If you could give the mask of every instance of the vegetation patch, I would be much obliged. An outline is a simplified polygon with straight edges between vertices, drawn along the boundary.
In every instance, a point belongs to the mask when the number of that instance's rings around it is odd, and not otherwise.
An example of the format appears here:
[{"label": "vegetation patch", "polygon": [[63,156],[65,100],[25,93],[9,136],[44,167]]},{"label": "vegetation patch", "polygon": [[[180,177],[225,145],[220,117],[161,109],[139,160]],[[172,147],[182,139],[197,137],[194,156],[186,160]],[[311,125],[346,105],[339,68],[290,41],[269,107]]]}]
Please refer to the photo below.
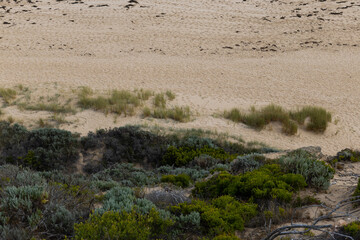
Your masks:
[{"label": "vegetation patch", "polygon": [[163,175],[161,178],[161,182],[166,182],[171,183],[177,186],[184,188],[188,187],[190,185],[191,177],[185,174],[180,174],[178,175]]},{"label": "vegetation patch", "polygon": [[282,131],[289,135],[293,135],[297,133],[298,127],[296,123],[303,125],[305,124],[305,120],[309,117],[309,121],[306,125],[306,129],[310,131],[317,132],[323,132],[327,129],[328,122],[331,122],[331,114],[324,109],[319,107],[314,107],[310,106],[304,107],[300,110],[292,112],[288,112],[281,107],[273,104],[268,105],[259,110],[257,110],[253,107],[250,112],[251,113],[245,114],[241,113],[239,109],[235,108],[229,111],[224,111],[224,117],[231,120],[235,122],[241,122],[256,129],[262,129],[271,122],[280,122],[282,125]]},{"label": "vegetation patch", "polygon": [[279,163],[284,171],[286,172],[300,174],[304,177],[306,181],[310,186],[321,189],[327,189],[330,185],[330,180],[334,177],[335,170],[324,162],[316,159],[313,155],[303,150],[296,150],[279,159]]},{"label": "vegetation patch", "polygon": [[17,94],[16,90],[15,90],[8,88],[0,88],[0,96],[4,101],[7,105],[8,104],[13,100],[15,99]]},{"label": "vegetation patch", "polygon": [[261,200],[273,200],[275,199],[280,202],[290,202],[292,198],[292,194],[297,191],[304,188],[307,185],[303,176],[299,174],[287,174],[281,171],[281,167],[275,163],[271,165],[265,165],[257,170],[240,175],[232,175],[226,172],[223,172],[213,177],[207,181],[196,183],[194,191],[194,194],[206,198],[212,198],[223,195],[228,195],[252,202],[255,202]]}]

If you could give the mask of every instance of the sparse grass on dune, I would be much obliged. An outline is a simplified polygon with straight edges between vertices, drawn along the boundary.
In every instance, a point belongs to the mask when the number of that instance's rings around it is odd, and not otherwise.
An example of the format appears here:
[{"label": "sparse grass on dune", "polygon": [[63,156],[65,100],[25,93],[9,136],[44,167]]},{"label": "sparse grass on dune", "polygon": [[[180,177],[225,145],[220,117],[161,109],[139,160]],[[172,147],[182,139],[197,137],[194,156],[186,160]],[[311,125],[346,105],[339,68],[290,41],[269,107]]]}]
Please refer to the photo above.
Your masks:
[{"label": "sparse grass on dune", "polygon": [[292,112],[290,112],[290,117],[302,125],[305,123],[306,118],[309,118],[310,122],[306,125],[306,127],[309,131],[320,132],[324,132],[327,127],[329,121],[330,123],[332,118],[331,113],[330,113],[323,108],[319,107],[308,106],[304,107],[300,110]]},{"label": "sparse grass on dune", "polygon": [[7,88],[0,88],[0,96],[5,102],[5,103],[9,104],[10,102],[16,98],[17,92],[15,90]]},{"label": "sparse grass on dune", "polygon": [[166,102],[165,95],[162,93],[158,93],[160,94],[156,94],[153,101],[155,107],[159,107],[164,108],[166,107]]},{"label": "sparse grass on dune", "polygon": [[88,90],[82,89],[79,95],[78,105],[83,108],[87,109],[91,109],[108,113],[124,114],[125,116],[129,115],[133,115],[135,108],[140,105],[140,99],[143,95],[137,95],[129,91],[121,90],[122,91],[114,90],[112,91],[110,96],[106,97],[101,96],[93,97],[89,94]]},{"label": "sparse grass on dune", "polygon": [[272,104],[271,104],[259,110],[254,109],[253,107],[250,113],[246,114],[241,113],[240,110],[235,108],[229,111],[224,111],[224,117],[231,120],[235,122],[241,122],[247,125],[257,129],[262,129],[271,122],[278,122],[282,123],[282,128],[283,132],[289,135],[293,135],[297,133],[298,126],[297,126],[296,122],[302,125],[305,123],[305,119],[309,117],[310,121],[306,126],[307,130],[315,132],[323,132],[326,130],[328,122],[332,121],[331,120],[331,114],[324,109],[320,107],[314,107],[310,106],[304,107],[300,110],[292,112],[285,111],[282,107]]},{"label": "sparse grass on dune", "polygon": [[170,101],[174,100],[176,96],[172,91],[168,90],[167,92],[166,90],[166,95]]},{"label": "sparse grass on dune", "polygon": [[191,112],[189,107],[188,106],[184,107],[180,107],[176,106],[176,107],[169,109],[165,108],[161,108],[159,107],[154,109],[152,114],[151,115],[151,110],[148,108],[144,108],[143,112],[143,116],[146,117],[150,116],[154,118],[163,119],[172,119],[179,122],[186,122],[190,121]]},{"label": "sparse grass on dune", "polygon": [[42,103],[32,104],[20,103],[16,105],[20,108],[20,109],[32,111],[46,111],[56,113],[76,113],[76,110],[72,107],[69,105],[63,105],[56,103]]}]

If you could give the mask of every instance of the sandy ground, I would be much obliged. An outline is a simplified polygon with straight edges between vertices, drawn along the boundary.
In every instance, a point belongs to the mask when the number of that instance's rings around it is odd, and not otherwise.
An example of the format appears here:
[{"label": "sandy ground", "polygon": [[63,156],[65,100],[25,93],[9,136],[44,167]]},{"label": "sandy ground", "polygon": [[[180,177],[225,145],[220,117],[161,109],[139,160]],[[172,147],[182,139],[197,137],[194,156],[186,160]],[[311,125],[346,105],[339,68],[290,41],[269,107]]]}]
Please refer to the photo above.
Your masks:
[{"label": "sandy ground", "polygon": [[[5,87],[20,84],[37,87],[46,91],[46,84],[56,82],[65,87],[89,86],[95,89],[128,89],[143,88],[157,91],[171,90],[177,94],[174,104],[189,105],[196,114],[193,121],[183,124],[168,121],[148,120],[135,117],[118,119],[91,111],[84,111],[77,114],[78,124],[62,127],[85,134],[89,130],[131,124],[145,124],[184,128],[200,127],[241,136],[248,141],[260,141],[277,148],[290,149],[312,145],[321,146],[325,154],[332,154],[346,147],[360,148],[360,1],[332,1],[296,0],[292,1],[236,0],[138,0],[134,1],[114,0],[67,1],[61,0],[0,1],[0,86]],[[259,132],[211,115],[236,106],[245,110],[252,106],[262,106],[274,102],[291,110],[306,105],[316,105],[324,107],[332,112],[335,120],[324,134],[315,134],[300,130],[298,135],[290,137],[281,133],[276,124]],[[9,113],[16,118],[27,118],[26,114],[11,108]]]}]

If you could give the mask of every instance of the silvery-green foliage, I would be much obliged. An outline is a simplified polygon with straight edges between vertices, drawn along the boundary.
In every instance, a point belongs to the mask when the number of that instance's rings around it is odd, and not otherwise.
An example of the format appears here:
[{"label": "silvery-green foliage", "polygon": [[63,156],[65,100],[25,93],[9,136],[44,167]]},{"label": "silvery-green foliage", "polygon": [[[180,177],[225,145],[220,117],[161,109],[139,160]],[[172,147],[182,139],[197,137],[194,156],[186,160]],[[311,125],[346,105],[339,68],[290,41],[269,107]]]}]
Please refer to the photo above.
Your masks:
[{"label": "silvery-green foliage", "polygon": [[142,214],[148,214],[152,208],[155,208],[156,210],[156,206],[150,201],[146,199],[136,199],[135,201],[136,207],[136,211],[137,211]]},{"label": "silvery-green foliage", "polygon": [[231,171],[236,174],[243,173],[247,172],[252,171],[259,168],[264,164],[265,158],[263,155],[257,153],[253,153],[251,154],[246,155],[242,156],[239,156],[231,162],[230,167],[231,167]]},{"label": "silvery-green foliage", "polygon": [[199,169],[209,169],[213,167],[215,165],[219,163],[220,163],[224,162],[220,160],[212,157],[208,155],[204,154],[201,155],[197,157],[189,163],[189,166],[201,168]]},{"label": "silvery-green foliage", "polygon": [[123,163],[121,164],[117,164],[107,169],[97,173],[92,176],[93,180],[114,181],[119,182],[123,186],[131,187],[149,185],[159,182],[158,177],[152,172],[137,168],[136,168],[130,163]]},{"label": "silvery-green foliage", "polygon": [[181,214],[177,219],[179,224],[181,228],[188,228],[195,229],[200,227],[200,219],[201,221],[200,213],[198,212],[192,212],[189,214],[185,215]]},{"label": "silvery-green foliage", "polygon": [[30,237],[27,232],[23,229],[19,228],[13,228],[9,226],[0,226],[0,239],[9,240],[26,240],[30,239]]},{"label": "silvery-green foliage", "polygon": [[133,190],[127,187],[115,187],[110,190],[105,194],[102,208],[98,209],[97,208],[97,212],[102,214],[103,213],[107,211],[125,211],[130,212],[134,204],[135,199],[136,199],[134,195]]},{"label": "silvery-green foliage", "polygon": [[53,233],[51,234],[71,235],[73,232],[73,226],[76,220],[75,218],[75,214],[71,212],[63,206],[58,204],[54,204],[50,203],[50,205],[46,207],[46,212],[44,212],[44,223],[48,232]]},{"label": "silvery-green foliage", "polygon": [[327,165],[322,161],[317,160],[314,156],[307,152],[303,150],[298,150],[288,154],[288,155],[284,156],[279,159],[279,164],[283,167],[284,171],[297,174],[301,174],[305,179],[308,184],[314,187],[318,188],[327,189],[330,185],[330,179],[332,179],[335,171],[331,167]]},{"label": "silvery-green foliage", "polygon": [[210,168],[210,170],[219,169],[220,169],[227,171],[231,169],[229,168],[231,168],[229,164],[224,164],[218,163],[220,164],[217,164]]},{"label": "silvery-green foliage", "polygon": [[12,186],[4,189],[2,198],[0,203],[0,207],[3,209],[10,209],[17,210],[20,208],[26,210],[24,211],[29,211],[31,210],[33,206],[33,202],[40,201],[44,192],[44,187],[42,186],[24,186],[18,187]]}]

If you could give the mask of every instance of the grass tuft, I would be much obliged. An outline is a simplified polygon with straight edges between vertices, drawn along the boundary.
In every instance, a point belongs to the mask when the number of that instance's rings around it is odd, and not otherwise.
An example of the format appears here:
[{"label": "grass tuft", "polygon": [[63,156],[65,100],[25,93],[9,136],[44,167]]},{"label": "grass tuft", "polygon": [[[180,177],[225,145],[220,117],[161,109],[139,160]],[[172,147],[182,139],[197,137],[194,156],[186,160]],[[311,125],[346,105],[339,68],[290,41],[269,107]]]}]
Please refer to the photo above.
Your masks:
[{"label": "grass tuft", "polygon": [[160,94],[156,94],[153,101],[155,107],[165,108],[166,106],[166,101],[165,97],[163,93],[158,93]]},{"label": "grass tuft", "polygon": [[[167,119],[169,118],[179,122],[186,122],[190,121],[191,112],[189,107],[188,106],[184,107],[179,107],[177,106],[171,109],[161,108],[155,108],[152,115],[150,115],[154,118],[163,119]],[[145,116],[145,113],[142,114]]]},{"label": "grass tuft", "polygon": [[292,135],[296,134],[298,128],[297,123],[304,125],[306,118],[310,118],[310,122],[306,125],[307,130],[315,132],[323,132],[326,130],[328,122],[332,121],[331,120],[331,114],[324,109],[320,107],[315,107],[309,106],[305,107],[300,110],[293,112],[289,112],[285,111],[282,107],[272,104],[271,104],[257,111],[253,106],[249,114],[242,114],[238,109],[234,108],[228,112],[226,110],[224,113],[224,117],[231,120],[235,122],[241,122],[247,125],[257,129],[262,129],[271,122],[278,122],[282,123],[282,131],[288,135]]},{"label": "grass tuft", "polygon": [[2,97],[5,102],[5,103],[9,104],[10,102],[16,98],[17,92],[15,90],[7,88],[0,88],[0,97]]},{"label": "grass tuft", "polygon": [[167,92],[166,90],[166,94],[167,98],[171,101],[174,100],[176,96],[172,91],[168,90]]},{"label": "grass tuft", "polygon": [[300,124],[303,125],[305,122],[306,118],[309,118],[309,122],[306,126],[306,127],[309,131],[318,132],[324,132],[327,127],[329,121],[330,123],[332,118],[331,113],[330,113],[325,110],[326,109],[319,107],[308,106],[304,107],[300,110],[294,112],[290,112],[290,115],[292,119],[296,121]]}]

